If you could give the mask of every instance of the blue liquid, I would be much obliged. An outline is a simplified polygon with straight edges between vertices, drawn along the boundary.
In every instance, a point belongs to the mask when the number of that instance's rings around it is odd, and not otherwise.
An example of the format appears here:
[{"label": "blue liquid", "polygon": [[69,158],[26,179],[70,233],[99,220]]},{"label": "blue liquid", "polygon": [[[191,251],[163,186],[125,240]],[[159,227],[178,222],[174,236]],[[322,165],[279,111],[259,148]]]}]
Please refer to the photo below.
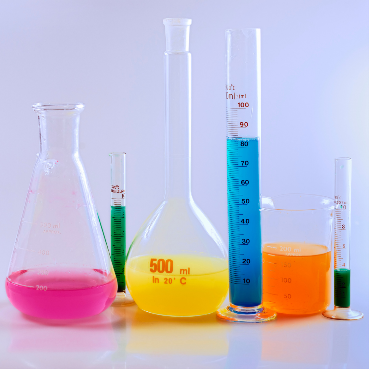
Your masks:
[{"label": "blue liquid", "polygon": [[261,235],[260,203],[259,162],[259,138],[227,138],[227,184],[228,206],[229,241],[230,303],[238,306],[249,307],[260,305],[262,301],[262,258]]}]

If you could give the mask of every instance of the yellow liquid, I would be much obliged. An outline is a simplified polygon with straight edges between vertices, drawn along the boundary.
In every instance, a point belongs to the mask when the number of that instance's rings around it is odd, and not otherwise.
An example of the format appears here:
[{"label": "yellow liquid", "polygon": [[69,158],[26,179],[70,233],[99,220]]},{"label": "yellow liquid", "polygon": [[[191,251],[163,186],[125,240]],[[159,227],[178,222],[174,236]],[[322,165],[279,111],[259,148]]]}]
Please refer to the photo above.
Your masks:
[{"label": "yellow liquid", "polygon": [[136,257],[128,260],[126,267],[126,277],[128,289],[138,306],[143,310],[155,314],[171,316],[195,316],[208,314],[217,310],[227,296],[229,283],[228,270],[228,261],[224,259],[181,254],[179,255],[148,255]]}]

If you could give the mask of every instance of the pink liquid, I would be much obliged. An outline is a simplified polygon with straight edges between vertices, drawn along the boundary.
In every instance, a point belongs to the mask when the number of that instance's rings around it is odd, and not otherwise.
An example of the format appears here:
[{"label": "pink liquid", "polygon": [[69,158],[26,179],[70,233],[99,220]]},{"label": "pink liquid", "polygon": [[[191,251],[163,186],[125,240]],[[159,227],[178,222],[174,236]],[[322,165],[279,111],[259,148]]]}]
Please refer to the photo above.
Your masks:
[{"label": "pink liquid", "polygon": [[23,270],[12,273],[6,280],[6,289],[7,295],[12,304],[19,310],[24,313],[32,316],[51,319],[66,319],[81,318],[91,316],[100,313],[109,307],[115,298],[117,289],[117,282],[115,276],[98,269],[71,268],[49,269],[35,269]]}]

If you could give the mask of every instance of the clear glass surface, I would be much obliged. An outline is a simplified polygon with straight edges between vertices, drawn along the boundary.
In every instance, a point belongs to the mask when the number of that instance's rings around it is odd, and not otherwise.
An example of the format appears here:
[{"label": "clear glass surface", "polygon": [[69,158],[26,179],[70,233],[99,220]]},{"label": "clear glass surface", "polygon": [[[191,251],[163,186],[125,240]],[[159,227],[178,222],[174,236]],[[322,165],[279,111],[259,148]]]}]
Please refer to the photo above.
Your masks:
[{"label": "clear glass surface", "polygon": [[352,171],[352,162],[351,158],[339,158],[335,160],[335,233],[334,238],[335,250],[334,269],[350,269],[350,247],[351,225],[351,193]]},{"label": "clear glass surface", "polygon": [[191,121],[190,117],[191,71],[191,55],[188,50],[191,19],[165,19],[166,51],[164,55],[165,67],[166,125],[165,133],[166,169],[166,184],[164,200],[154,212],[149,216],[135,236],[129,250],[126,268],[126,276],[128,288],[134,300],[141,309],[154,314],[182,317],[204,315],[216,311],[225,299],[228,291],[228,264],[226,247],[214,227],[193,200],[191,192]]},{"label": "clear glass surface", "polygon": [[41,147],[31,179],[24,209],[15,243],[6,281],[6,292],[13,305],[19,310],[26,314],[44,318],[80,318],[100,313],[110,305],[116,295],[117,283],[86,175],[78,150],[80,113],[83,109],[83,104],[65,104],[53,105],[37,104],[32,107],[38,115]]}]

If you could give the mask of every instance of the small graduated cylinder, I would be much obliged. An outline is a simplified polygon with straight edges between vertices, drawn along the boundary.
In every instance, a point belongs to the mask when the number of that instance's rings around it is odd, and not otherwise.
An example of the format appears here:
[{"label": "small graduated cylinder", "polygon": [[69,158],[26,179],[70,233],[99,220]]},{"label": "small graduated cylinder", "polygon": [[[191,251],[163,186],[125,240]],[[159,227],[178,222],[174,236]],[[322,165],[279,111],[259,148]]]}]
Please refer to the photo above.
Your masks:
[{"label": "small graduated cylinder", "polygon": [[335,225],[334,248],[334,309],[324,311],[322,315],[330,319],[347,320],[357,320],[363,318],[364,314],[359,311],[352,310],[350,306],[350,277],[351,273],[350,262],[350,251],[351,221],[351,190],[352,168],[352,162],[351,158],[345,157],[335,159]]},{"label": "small graduated cylinder", "polygon": [[117,279],[118,285],[118,292],[125,292],[126,287],[125,278],[126,243],[126,208],[125,203],[126,199],[125,188],[125,153],[116,152],[110,154],[111,158],[111,258]]},{"label": "small graduated cylinder", "polygon": [[350,243],[351,221],[351,183],[352,163],[350,158],[339,158],[335,160],[336,181],[335,182],[335,228],[334,245],[335,249],[334,270],[334,305],[338,307],[345,308],[350,307]]}]

